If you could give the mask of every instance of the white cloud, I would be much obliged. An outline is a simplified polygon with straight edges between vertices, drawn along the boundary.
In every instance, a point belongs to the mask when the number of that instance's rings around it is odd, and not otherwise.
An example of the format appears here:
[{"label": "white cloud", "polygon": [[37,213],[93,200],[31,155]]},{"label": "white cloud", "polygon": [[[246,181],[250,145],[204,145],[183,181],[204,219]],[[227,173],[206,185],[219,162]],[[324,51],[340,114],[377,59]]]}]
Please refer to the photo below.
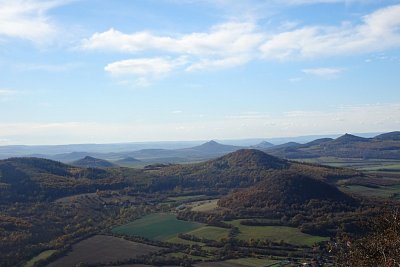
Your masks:
[{"label": "white cloud", "polygon": [[252,59],[248,56],[240,55],[242,56],[236,56],[228,57],[220,59],[205,59],[195,63],[194,63],[185,69],[188,71],[205,70],[212,70],[219,69],[230,68],[242,65],[250,61]]},{"label": "white cloud", "polygon": [[29,40],[36,43],[43,43],[56,33],[56,28],[54,24],[47,15],[47,12],[51,9],[65,4],[72,0],[0,0],[0,35],[19,38]]},{"label": "white cloud", "polygon": [[114,74],[129,74],[142,77],[146,75],[146,81],[152,76],[160,76],[160,74],[166,74],[179,67],[183,67],[187,63],[186,71],[193,71],[197,70],[229,68],[245,64],[255,56],[254,53],[263,40],[263,34],[257,31],[254,23],[247,22],[243,23],[235,22],[230,22],[213,26],[208,32],[197,32],[176,36],[161,36],[147,32],[139,32],[131,34],[126,34],[113,29],[107,31],[102,33],[95,33],[89,38],[82,41],[81,48],[87,50],[100,50],[113,51],[125,53],[136,53],[147,50],[161,51],[176,55],[180,55],[177,60],[172,60],[158,57],[154,58],[136,59],[131,59],[115,62],[106,66],[105,70]]},{"label": "white cloud", "polygon": [[302,72],[304,73],[313,75],[325,78],[330,78],[335,77],[344,71],[343,69],[339,68],[312,68],[310,69],[303,69]]},{"label": "white cloud", "polygon": [[400,24],[400,5],[394,5],[376,11],[362,18],[363,23],[356,25],[345,23],[338,27],[326,26],[309,26],[275,34],[270,36],[260,49],[265,59],[272,59],[289,60],[295,58],[311,58],[323,56],[329,56],[346,55],[354,53],[363,53],[379,51],[400,46],[400,34],[399,30]]},{"label": "white cloud", "polygon": [[[179,67],[183,70],[190,71],[236,67],[261,58],[265,60],[285,60],[308,59],[383,51],[387,49],[400,47],[400,5],[393,5],[376,11],[361,18],[360,24],[343,22],[338,26],[315,25],[300,27],[295,23],[290,23],[288,28],[287,21],[282,23],[282,27],[276,27],[275,32],[264,29],[253,22],[229,22],[213,26],[208,31],[185,34],[167,35],[159,35],[149,32],[123,33],[114,29],[95,34],[81,42],[81,48],[87,50],[99,50],[133,54],[146,51],[177,57],[185,56],[187,61],[183,64],[175,64],[172,60],[161,57],[142,59],[130,59],[109,64],[105,69],[109,72],[130,74],[140,76],[150,73],[159,74],[166,74]],[[338,74],[343,70],[326,68],[324,69],[308,69],[303,72],[323,76]],[[288,0],[283,4],[304,4],[336,2],[352,2],[336,0],[328,1],[318,0]],[[230,1],[220,1],[222,5]]]},{"label": "white cloud", "polygon": [[252,23],[247,23],[229,22],[212,27],[209,32],[198,32],[177,36],[160,36],[147,32],[139,32],[131,34],[125,34],[114,29],[111,29],[105,32],[93,34],[90,38],[83,40],[81,46],[83,49],[94,50],[106,50],[133,53],[146,50],[159,50],[174,53],[200,56],[209,56],[211,55],[224,56],[252,51],[259,45],[262,39],[262,34],[255,31],[256,26]]},{"label": "white cloud", "polygon": [[156,79],[162,77],[187,63],[187,58],[183,56],[176,59],[162,58],[161,57],[155,58],[140,58],[124,60],[111,63],[107,65],[104,69],[111,74],[117,76],[133,76],[138,78],[137,84],[142,85],[147,85],[151,79]]}]

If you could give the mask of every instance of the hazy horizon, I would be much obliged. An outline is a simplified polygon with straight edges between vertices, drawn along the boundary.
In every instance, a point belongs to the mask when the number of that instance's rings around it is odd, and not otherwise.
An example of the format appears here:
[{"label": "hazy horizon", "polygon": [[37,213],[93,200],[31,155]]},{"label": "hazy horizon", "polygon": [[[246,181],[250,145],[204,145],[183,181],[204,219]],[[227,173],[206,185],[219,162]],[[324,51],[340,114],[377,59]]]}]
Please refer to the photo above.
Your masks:
[{"label": "hazy horizon", "polygon": [[349,133],[391,132],[400,129],[400,31],[400,1],[324,0],[241,1],[227,0],[216,1],[202,0],[97,1],[79,0],[0,0],[0,139],[0,145],[29,145],[146,142],[177,140],[247,139]]},{"label": "hazy horizon", "polygon": [[[270,142],[274,145],[278,145],[293,141],[293,142],[304,143],[312,141],[321,138],[331,138],[335,139],[345,134],[349,134],[366,138],[371,138],[386,132],[375,132],[355,133],[351,133],[348,132],[344,133],[322,134],[323,135],[314,134],[310,135],[290,136],[268,137],[229,139],[218,139],[214,138],[208,139],[199,139],[177,140],[161,140],[139,141],[131,141],[113,142],[107,143],[103,142],[97,143],[62,143],[40,144],[0,144],[0,147],[15,146],[42,147],[40,146],[87,146],[96,145],[100,146],[104,145],[105,146],[137,144],[140,145],[146,145],[153,148],[152,145],[155,145],[154,148],[157,148],[163,145],[175,144],[179,144],[183,147],[190,147],[190,145],[196,145],[201,144],[212,141],[215,141],[222,144],[235,145],[252,146],[264,141]],[[186,143],[189,146],[185,146]]]}]

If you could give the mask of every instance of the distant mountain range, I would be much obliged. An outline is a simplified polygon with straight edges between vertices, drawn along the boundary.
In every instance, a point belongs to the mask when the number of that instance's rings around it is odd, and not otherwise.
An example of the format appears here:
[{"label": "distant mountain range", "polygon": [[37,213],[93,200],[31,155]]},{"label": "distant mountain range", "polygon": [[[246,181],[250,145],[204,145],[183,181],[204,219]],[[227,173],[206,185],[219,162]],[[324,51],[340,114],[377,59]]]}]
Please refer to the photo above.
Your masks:
[{"label": "distant mountain range", "polygon": [[[346,134],[335,138],[324,137],[315,139],[305,143],[291,141],[282,144],[276,145],[264,140],[256,140],[259,142],[252,145],[241,146],[224,144],[214,141],[210,141],[205,143],[187,142],[177,143],[179,147],[174,149],[160,148],[160,143],[154,147],[143,146],[147,148],[135,150],[134,147],[139,147],[130,143],[125,146],[121,144],[111,145],[73,145],[69,146],[39,147],[13,146],[0,147],[0,157],[13,156],[26,156],[50,159],[67,163],[73,163],[86,157],[90,157],[107,161],[110,163],[125,166],[143,166],[156,163],[178,163],[202,161],[214,158],[245,148],[251,148],[258,149],[279,157],[290,159],[298,159],[328,157],[351,158],[396,159],[400,159],[400,132],[390,132],[371,137],[363,137],[350,134]],[[25,154],[30,151],[46,151],[51,153],[37,153]],[[86,147],[88,150],[64,152],[73,149],[85,149]],[[180,147],[184,145],[195,144],[194,146],[184,147]],[[173,146],[169,142],[168,146]],[[115,151],[110,150],[114,147]]]},{"label": "distant mountain range", "polygon": [[372,138],[366,138],[348,134],[343,135],[335,139],[328,138],[318,139],[305,144],[293,143],[289,143],[269,148],[264,151],[277,156],[290,159],[312,158],[325,157],[352,158],[377,159],[400,159],[400,132],[398,131],[378,135]]}]

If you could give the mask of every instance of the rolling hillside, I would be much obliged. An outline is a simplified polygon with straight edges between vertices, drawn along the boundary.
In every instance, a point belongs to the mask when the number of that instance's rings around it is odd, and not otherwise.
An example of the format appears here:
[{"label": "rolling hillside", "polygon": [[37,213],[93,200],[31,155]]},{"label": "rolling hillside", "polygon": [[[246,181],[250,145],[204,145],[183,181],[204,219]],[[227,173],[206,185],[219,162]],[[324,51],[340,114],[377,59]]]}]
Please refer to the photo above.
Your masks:
[{"label": "rolling hillside", "polygon": [[93,192],[99,189],[110,189],[120,187],[125,184],[123,180],[114,174],[102,169],[88,169],[71,166],[58,162],[45,159],[33,158],[11,158],[9,159],[0,161],[0,200],[4,202],[11,201],[25,201],[51,199],[63,196],[68,195],[86,192]]}]

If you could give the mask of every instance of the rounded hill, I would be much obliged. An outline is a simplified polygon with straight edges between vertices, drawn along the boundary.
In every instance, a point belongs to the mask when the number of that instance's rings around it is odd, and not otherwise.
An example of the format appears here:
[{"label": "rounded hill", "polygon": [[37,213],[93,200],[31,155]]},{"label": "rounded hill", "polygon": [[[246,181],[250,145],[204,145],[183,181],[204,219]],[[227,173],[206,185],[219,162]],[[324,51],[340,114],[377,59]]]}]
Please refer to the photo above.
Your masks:
[{"label": "rounded hill", "polygon": [[237,209],[238,208],[254,208],[258,209],[267,208],[277,208],[284,209],[293,205],[302,205],[306,204],[312,200],[316,200],[319,202],[340,203],[344,203],[348,204],[353,202],[352,198],[339,190],[334,186],[319,180],[317,180],[308,176],[294,173],[287,173],[267,177],[267,178],[254,186],[231,194],[221,199],[219,205],[226,207]]}]

